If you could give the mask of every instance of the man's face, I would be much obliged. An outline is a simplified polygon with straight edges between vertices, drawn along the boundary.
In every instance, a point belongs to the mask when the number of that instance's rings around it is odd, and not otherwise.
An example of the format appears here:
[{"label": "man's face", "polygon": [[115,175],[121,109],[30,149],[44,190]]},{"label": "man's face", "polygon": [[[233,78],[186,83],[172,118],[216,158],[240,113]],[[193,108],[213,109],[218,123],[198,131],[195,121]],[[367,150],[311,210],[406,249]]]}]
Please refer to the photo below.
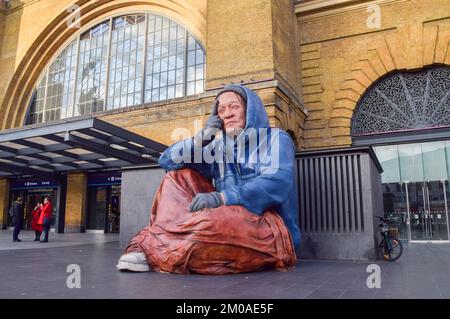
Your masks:
[{"label": "man's face", "polygon": [[241,96],[233,92],[225,92],[220,95],[218,99],[218,106],[217,111],[220,118],[224,123],[224,129],[226,133],[230,133],[237,129],[243,129],[246,124],[246,111],[245,107],[244,102]]},{"label": "man's face", "polygon": [[44,202],[45,205],[48,201],[48,199],[46,197],[43,202]]}]

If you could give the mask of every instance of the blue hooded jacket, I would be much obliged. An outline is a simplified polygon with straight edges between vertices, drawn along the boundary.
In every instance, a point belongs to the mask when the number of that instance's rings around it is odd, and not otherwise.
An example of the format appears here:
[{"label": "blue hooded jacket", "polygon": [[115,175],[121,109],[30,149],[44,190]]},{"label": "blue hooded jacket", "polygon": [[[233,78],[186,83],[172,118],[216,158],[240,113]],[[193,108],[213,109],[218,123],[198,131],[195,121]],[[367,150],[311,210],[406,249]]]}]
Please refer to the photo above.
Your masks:
[{"label": "blue hooded jacket", "polygon": [[[289,134],[278,128],[270,128],[267,114],[261,100],[255,93],[244,86],[240,86],[245,92],[247,97],[246,114],[246,126],[234,144],[233,161],[206,161],[202,156],[200,161],[194,163],[193,144],[193,138],[183,140],[172,145],[159,157],[159,164],[167,171],[185,168],[193,168],[200,172],[204,177],[213,181],[216,190],[224,194],[226,205],[241,205],[255,214],[260,215],[267,209],[273,209],[280,215],[290,232],[296,249],[300,246],[300,230],[298,226],[298,201],[295,183],[295,146]],[[225,155],[227,151],[227,138],[216,138],[202,150],[215,155],[218,151]],[[240,142],[246,145],[244,152],[235,151]],[[256,134],[257,144],[250,145],[253,135]],[[213,108],[212,114],[217,116],[217,102]],[[185,151],[190,151],[189,156],[185,156]]]}]

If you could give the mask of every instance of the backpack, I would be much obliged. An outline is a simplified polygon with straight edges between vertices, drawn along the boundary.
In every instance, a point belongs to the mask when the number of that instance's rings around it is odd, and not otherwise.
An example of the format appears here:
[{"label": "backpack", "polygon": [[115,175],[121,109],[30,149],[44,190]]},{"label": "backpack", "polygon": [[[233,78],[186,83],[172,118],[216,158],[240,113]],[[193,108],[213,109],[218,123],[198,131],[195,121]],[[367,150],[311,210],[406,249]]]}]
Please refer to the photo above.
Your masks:
[{"label": "backpack", "polygon": [[12,217],[14,217],[14,204],[12,205],[11,206],[9,210],[9,215]]}]

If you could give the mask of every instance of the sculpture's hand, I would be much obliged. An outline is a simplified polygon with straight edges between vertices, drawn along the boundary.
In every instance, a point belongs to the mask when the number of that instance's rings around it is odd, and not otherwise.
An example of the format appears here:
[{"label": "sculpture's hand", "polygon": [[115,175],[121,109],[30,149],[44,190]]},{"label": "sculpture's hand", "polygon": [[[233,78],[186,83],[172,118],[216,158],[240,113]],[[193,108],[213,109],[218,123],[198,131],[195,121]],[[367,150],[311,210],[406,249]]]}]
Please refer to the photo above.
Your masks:
[{"label": "sculpture's hand", "polygon": [[221,194],[218,192],[211,192],[209,193],[200,193],[196,194],[191,203],[189,206],[190,211],[193,212],[198,211],[202,209],[209,208],[215,208],[220,206],[224,204]]},{"label": "sculpture's hand", "polygon": [[197,146],[205,147],[207,145],[214,139],[215,135],[216,134],[221,131],[223,126],[223,122],[219,117],[218,115],[211,115],[208,119],[205,125],[205,127],[194,136],[194,144]]}]

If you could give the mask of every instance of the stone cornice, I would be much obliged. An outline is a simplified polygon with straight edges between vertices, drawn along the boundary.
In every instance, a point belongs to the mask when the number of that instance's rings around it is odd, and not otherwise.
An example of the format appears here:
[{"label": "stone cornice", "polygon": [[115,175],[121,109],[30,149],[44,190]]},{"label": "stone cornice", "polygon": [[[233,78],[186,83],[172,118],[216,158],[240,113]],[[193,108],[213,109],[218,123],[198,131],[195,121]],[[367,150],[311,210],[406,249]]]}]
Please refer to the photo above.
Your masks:
[{"label": "stone cornice", "polygon": [[410,1],[411,0],[306,0],[297,2],[295,6],[295,11],[299,21],[304,21],[313,20],[330,17],[346,13],[357,12],[357,11],[366,10],[367,6],[371,4],[376,4],[380,6],[390,5],[391,4]]},{"label": "stone cornice", "polygon": [[0,13],[4,14],[5,15],[12,13],[25,7],[40,1],[41,0],[12,0],[7,3],[3,1],[1,1],[0,8]]}]

